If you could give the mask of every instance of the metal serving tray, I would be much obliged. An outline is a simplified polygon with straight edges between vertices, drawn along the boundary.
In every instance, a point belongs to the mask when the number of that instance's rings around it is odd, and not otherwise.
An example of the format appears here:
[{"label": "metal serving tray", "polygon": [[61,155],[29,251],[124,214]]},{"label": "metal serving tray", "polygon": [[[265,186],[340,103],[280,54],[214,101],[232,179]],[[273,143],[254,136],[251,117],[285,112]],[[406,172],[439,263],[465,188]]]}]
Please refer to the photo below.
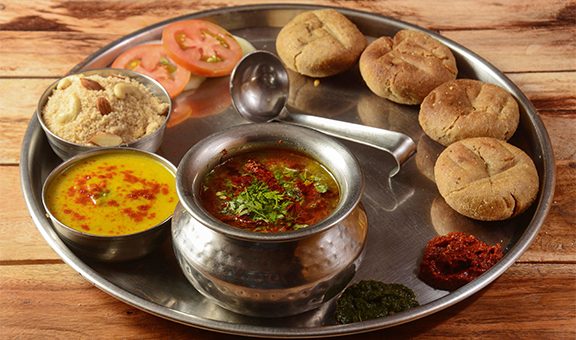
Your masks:
[{"label": "metal serving tray", "polygon": [[[451,48],[457,59],[460,78],[472,78],[496,84],[506,89],[516,97],[521,110],[520,126],[510,142],[526,151],[535,162],[540,178],[540,191],[536,202],[529,210],[517,218],[497,223],[476,222],[454,213],[440,197],[432,180],[432,165],[442,148],[423,135],[417,121],[418,107],[398,105],[373,95],[364,84],[357,67],[341,75],[321,80],[319,86],[314,86],[314,80],[291,73],[291,91],[289,103],[295,110],[352,122],[399,131],[410,135],[418,144],[417,154],[404,165],[399,175],[390,180],[387,175],[395,164],[393,158],[384,152],[354,143],[344,142],[358,157],[366,177],[367,185],[363,200],[369,219],[369,235],[365,259],[354,280],[369,279],[401,283],[413,289],[421,306],[389,317],[344,325],[336,324],[333,317],[334,300],[319,309],[297,316],[279,319],[246,317],[224,310],[202,296],[187,282],[175,260],[169,239],[158,251],[147,257],[130,263],[114,264],[99,263],[77,256],[60,240],[46,216],[41,203],[42,184],[50,171],[61,162],[50,148],[37,120],[33,117],[26,132],[21,153],[22,187],[29,210],[38,229],[49,244],[67,263],[97,287],[118,299],[152,314],[191,326],[232,334],[273,337],[312,337],[351,334],[384,328],[408,322],[432,314],[467,298],[482,289],[502,274],[527,249],[539,230],[551,205],[554,185],[554,159],[547,133],[533,106],[525,96],[506,76],[480,57],[463,47],[428,30],[389,18],[369,13],[339,8],[338,10],[350,19],[371,39],[407,28],[427,32]],[[128,47],[147,41],[159,39],[164,25],[180,19],[202,18],[216,22],[237,35],[250,41],[259,49],[274,50],[276,33],[297,13],[320,7],[300,5],[258,5],[218,9],[175,18],[143,29],[120,39],[99,50],[74,68],[71,72],[108,66],[117,55]],[[490,243],[502,242],[507,254],[500,262],[481,277],[453,292],[435,290],[417,278],[417,268],[424,246],[432,237],[453,230],[467,231]],[[189,100],[200,108],[187,119],[168,128],[159,152],[176,165],[190,146],[212,133],[233,125],[247,123],[231,108],[227,78],[207,80]],[[188,105],[183,94],[177,100],[183,109]]]}]

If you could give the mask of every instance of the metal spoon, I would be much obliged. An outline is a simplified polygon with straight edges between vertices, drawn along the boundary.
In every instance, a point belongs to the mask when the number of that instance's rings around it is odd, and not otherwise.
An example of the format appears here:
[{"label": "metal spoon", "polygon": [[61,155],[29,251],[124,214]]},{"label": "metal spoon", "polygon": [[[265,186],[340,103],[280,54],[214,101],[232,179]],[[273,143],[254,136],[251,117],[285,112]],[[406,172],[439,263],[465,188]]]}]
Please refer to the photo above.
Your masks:
[{"label": "metal spoon", "polygon": [[397,165],[388,176],[392,177],[398,173],[402,164],[415,152],[416,147],[414,141],[408,136],[402,133],[310,115],[288,112],[285,106],[288,97],[289,89],[288,73],[279,59],[272,53],[265,51],[255,51],[245,56],[236,66],[232,72],[230,82],[230,91],[234,107],[243,117],[253,122],[279,121],[311,128],[332,136],[367,145],[389,152],[396,161]]}]

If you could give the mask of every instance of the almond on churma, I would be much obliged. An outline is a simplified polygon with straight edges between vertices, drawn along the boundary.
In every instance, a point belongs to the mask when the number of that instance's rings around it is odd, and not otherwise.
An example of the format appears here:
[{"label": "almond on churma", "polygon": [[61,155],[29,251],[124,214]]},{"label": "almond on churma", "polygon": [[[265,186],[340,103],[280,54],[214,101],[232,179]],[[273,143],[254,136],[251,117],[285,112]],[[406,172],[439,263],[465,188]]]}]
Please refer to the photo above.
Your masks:
[{"label": "almond on churma", "polygon": [[[54,134],[67,141],[83,145],[93,145],[108,146],[112,143],[117,145],[130,143],[157,130],[165,122],[168,105],[152,94],[143,84],[131,78],[114,76],[106,77],[98,75],[74,75],[61,79],[42,110],[42,117],[46,125]],[[105,145],[101,145],[102,136],[114,137],[105,139]]]}]

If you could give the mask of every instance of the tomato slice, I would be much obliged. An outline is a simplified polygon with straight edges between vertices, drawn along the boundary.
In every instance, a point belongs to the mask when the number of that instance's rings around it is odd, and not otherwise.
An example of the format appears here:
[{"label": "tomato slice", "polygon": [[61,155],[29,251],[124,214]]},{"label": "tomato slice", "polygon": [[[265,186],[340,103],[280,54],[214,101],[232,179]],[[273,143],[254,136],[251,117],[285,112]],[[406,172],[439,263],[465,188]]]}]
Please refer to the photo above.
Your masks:
[{"label": "tomato slice", "polygon": [[146,44],[133,47],[124,52],[117,57],[112,64],[112,68],[120,68],[132,70],[149,76],[158,81],[166,90],[173,99],[183,91],[190,78],[191,74],[188,70],[171,61],[161,44]]},{"label": "tomato slice", "polygon": [[162,39],[162,43],[168,56],[180,65],[195,74],[206,77],[218,77],[228,75],[242,56],[242,50],[240,46],[230,33],[223,28],[213,23],[202,20],[186,20],[184,21],[178,21],[168,25],[163,30]]}]

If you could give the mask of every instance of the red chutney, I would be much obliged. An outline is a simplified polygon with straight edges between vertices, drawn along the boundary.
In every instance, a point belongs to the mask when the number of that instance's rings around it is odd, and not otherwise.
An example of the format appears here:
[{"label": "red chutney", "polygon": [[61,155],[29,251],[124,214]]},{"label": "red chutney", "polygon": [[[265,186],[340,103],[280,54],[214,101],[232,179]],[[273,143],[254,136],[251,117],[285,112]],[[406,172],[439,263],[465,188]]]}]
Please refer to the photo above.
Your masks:
[{"label": "red chutney", "polygon": [[332,213],[339,201],[339,188],[331,174],[318,162],[303,154],[280,148],[274,148],[248,152],[234,156],[214,168],[203,181],[203,190],[200,198],[205,209],[218,219],[232,226],[258,232],[281,232],[297,230],[318,223]]},{"label": "red chutney", "polygon": [[453,232],[446,235],[436,237],[429,241],[424,251],[424,254],[420,265],[419,276],[422,280],[434,288],[452,291],[468,283],[489,269],[501,259],[503,254],[500,244],[490,246],[476,238],[475,236],[461,232]]},{"label": "red chutney", "polygon": [[136,233],[154,227],[170,217],[178,201],[175,186],[174,173],[154,158],[145,154],[131,151],[117,151],[94,155],[73,164],[52,180],[46,189],[45,200],[48,210],[59,221],[69,227],[85,233],[101,236],[115,236]]}]

